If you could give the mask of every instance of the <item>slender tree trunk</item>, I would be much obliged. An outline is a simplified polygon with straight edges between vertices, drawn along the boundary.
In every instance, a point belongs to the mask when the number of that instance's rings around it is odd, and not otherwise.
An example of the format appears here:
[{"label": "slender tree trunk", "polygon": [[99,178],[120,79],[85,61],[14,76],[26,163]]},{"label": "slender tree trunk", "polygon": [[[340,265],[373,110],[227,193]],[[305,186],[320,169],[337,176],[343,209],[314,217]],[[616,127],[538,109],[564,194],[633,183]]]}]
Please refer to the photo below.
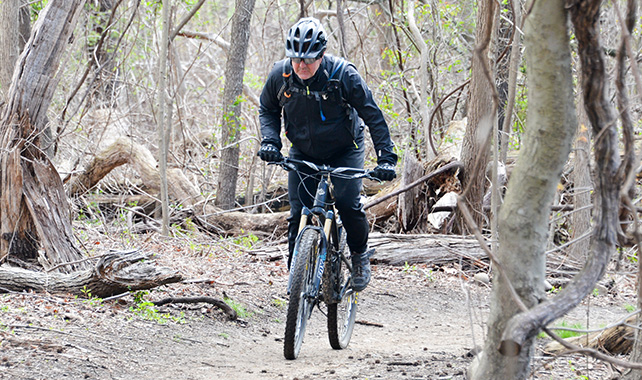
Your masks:
[{"label": "slender tree trunk", "polygon": [[510,318],[521,311],[511,292],[512,287],[526,307],[532,307],[540,302],[544,295],[545,265],[545,250],[550,206],[566,160],[569,154],[576,123],[574,111],[572,79],[565,7],[563,0],[538,0],[535,5],[525,25],[525,40],[529,73],[529,113],[525,141],[509,183],[505,201],[499,215],[499,243],[498,260],[503,270],[503,274],[497,273],[493,285],[487,338],[479,366],[473,370],[472,379],[525,379],[529,372],[529,364],[533,351],[533,337],[529,337],[515,354],[509,355],[499,350],[502,335]]},{"label": "slender tree trunk", "polygon": [[159,160],[160,190],[162,225],[161,230],[162,234],[167,236],[169,232],[169,204],[167,174],[167,165],[169,140],[170,134],[167,126],[171,126],[171,117],[168,116],[171,105],[168,100],[168,71],[169,59],[168,55],[169,41],[169,23],[171,0],[164,0],[162,6],[162,32],[161,45],[158,64],[159,69],[158,86],[157,94],[158,98],[157,116],[159,143]]},{"label": "slender tree trunk", "polygon": [[0,46],[3,46],[0,50],[0,91],[6,95],[10,85],[16,62],[20,53],[21,53],[30,34],[31,27],[30,22],[29,7],[25,5],[26,0],[9,0],[0,2]]},{"label": "slender tree trunk", "polygon": [[[623,33],[622,39],[617,56],[618,66],[618,76],[616,82],[618,97],[618,104],[621,114],[625,150],[624,159],[621,170],[623,178],[626,178],[630,171],[635,170],[633,166],[636,162],[633,133],[634,129],[629,110],[629,103],[626,91],[626,48],[627,38],[630,38],[632,32],[637,18],[637,1],[631,0],[627,0],[627,13],[623,25],[626,29],[628,33]],[[642,362],[642,338],[639,327],[634,330],[634,339],[631,356],[631,361],[638,362]],[[642,260],[638,260],[637,303],[638,308],[642,307]],[[631,370],[622,376],[622,380],[638,380],[642,379],[642,370]],[[635,242],[638,247],[638,258],[641,252],[640,243],[640,234],[638,224],[634,222],[633,226],[637,231],[633,232]],[[625,190],[630,202],[635,196],[635,181],[631,181],[631,187]],[[642,326],[642,317],[638,314],[635,322],[637,326]],[[622,212],[620,217],[624,216],[629,220],[629,215],[622,215]],[[631,219],[636,218],[633,214]],[[635,64],[635,62],[631,62],[628,64]]]},{"label": "slender tree trunk", "polygon": [[[75,26],[77,17],[84,4],[83,0],[54,0],[49,2],[39,16],[25,50],[18,60],[8,95],[8,103],[0,119],[0,137],[2,141],[0,156],[0,259],[12,255],[19,259],[31,260],[35,259],[46,268],[80,259],[82,255],[76,247],[71,227],[68,203],[60,177],[48,158],[43,152],[43,142],[42,135],[47,126],[47,111],[57,84],[57,73],[62,55]],[[85,266],[80,264],[61,268],[68,272]]]},{"label": "slender tree trunk", "polygon": [[522,45],[521,41],[522,37],[516,27],[522,28],[522,0],[517,0],[513,2],[513,21],[515,25],[512,43],[510,50],[510,57],[508,69],[507,98],[506,106],[504,108],[504,117],[500,126],[501,130],[500,147],[500,161],[506,164],[508,153],[510,140],[512,132],[512,114],[514,109],[517,83],[517,75],[522,58],[521,49]]},{"label": "slender tree trunk", "polygon": [[[490,155],[490,148],[488,144],[495,116],[493,112],[493,91],[494,81],[491,73],[485,71],[489,68],[488,54],[496,5],[494,1],[478,0],[478,9],[475,53],[473,55],[468,118],[465,135],[462,144],[462,161],[464,165],[463,178],[463,185],[465,189],[464,199],[472,213],[473,219],[476,224],[481,226],[483,221],[482,203],[487,181],[485,174]],[[458,220],[462,221],[458,229],[463,233],[468,232],[458,210]]]},{"label": "slender tree trunk", "polygon": [[89,84],[90,90],[88,101],[88,106],[95,106],[99,108],[115,108],[117,104],[116,100],[117,84],[117,70],[115,57],[117,52],[114,49],[116,45],[117,41],[115,34],[110,32],[114,18],[116,10],[123,0],[99,0],[92,12],[92,32],[101,37],[98,39],[89,40],[87,47],[88,55],[93,73],[91,80]]},{"label": "slender tree trunk", "polygon": [[241,134],[241,114],[244,70],[250,31],[250,23],[253,11],[255,0],[236,0],[236,6],[232,24],[231,43],[225,70],[225,78],[223,120],[223,127],[222,140],[223,147],[221,158],[216,205],[224,209],[230,209],[234,207],[237,180],[238,176],[239,150],[238,142]]},{"label": "slender tree trunk", "polygon": [[584,109],[584,102],[581,98],[581,91],[577,103],[578,126],[574,143],[573,170],[573,181],[574,185],[573,196],[573,203],[575,210],[571,217],[573,229],[572,239],[580,239],[569,247],[569,253],[570,257],[580,263],[584,262],[588,255],[590,247],[590,240],[585,236],[590,233],[591,217],[591,195],[593,187],[591,177],[589,164],[590,158],[590,137],[589,122]]},{"label": "slender tree trunk", "polygon": [[420,111],[423,127],[421,128],[424,132],[424,138],[426,142],[425,150],[426,152],[426,160],[430,161],[436,157],[432,148],[430,140],[432,138],[428,124],[429,124],[430,116],[428,108],[428,95],[430,92],[429,77],[429,49],[422,36],[419,29],[416,24],[414,13],[417,2],[416,0],[408,2],[407,20],[409,28],[413,35],[420,53],[420,72],[421,84],[418,95],[420,106]]}]

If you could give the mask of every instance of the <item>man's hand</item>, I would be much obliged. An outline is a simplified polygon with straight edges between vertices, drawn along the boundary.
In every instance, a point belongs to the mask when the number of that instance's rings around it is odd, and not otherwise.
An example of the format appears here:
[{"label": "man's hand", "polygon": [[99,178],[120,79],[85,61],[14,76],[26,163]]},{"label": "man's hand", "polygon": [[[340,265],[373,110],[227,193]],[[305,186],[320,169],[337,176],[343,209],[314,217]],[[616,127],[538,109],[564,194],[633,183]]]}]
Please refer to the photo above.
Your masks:
[{"label": "man's hand", "polygon": [[267,143],[263,144],[257,154],[263,161],[270,162],[280,162],[283,160],[283,156],[280,152],[278,148],[272,144]]},{"label": "man's hand", "polygon": [[395,165],[388,163],[382,163],[377,166],[371,173],[372,176],[379,179],[383,181],[391,181],[396,178]]}]

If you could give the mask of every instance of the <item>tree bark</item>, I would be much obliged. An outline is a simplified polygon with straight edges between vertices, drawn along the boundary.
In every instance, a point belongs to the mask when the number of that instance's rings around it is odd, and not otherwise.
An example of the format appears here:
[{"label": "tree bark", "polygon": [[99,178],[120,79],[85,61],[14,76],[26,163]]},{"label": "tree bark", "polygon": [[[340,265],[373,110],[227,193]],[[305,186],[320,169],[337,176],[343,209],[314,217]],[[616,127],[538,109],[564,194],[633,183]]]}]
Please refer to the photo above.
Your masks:
[{"label": "tree bark", "polygon": [[512,114],[514,109],[517,83],[517,75],[522,58],[521,49],[521,34],[518,29],[522,27],[522,6],[523,0],[512,1],[513,5],[513,21],[514,25],[513,30],[512,43],[510,49],[510,58],[508,66],[507,93],[507,101],[503,111],[504,117],[500,126],[501,135],[500,142],[500,161],[506,163],[508,155],[509,144],[512,133]]},{"label": "tree bark", "polygon": [[88,291],[94,296],[102,298],[131,291],[149,289],[167,284],[181,281],[182,277],[179,273],[172,269],[153,266],[151,256],[135,252],[128,253],[111,253],[100,258],[96,266],[90,269],[80,270],[68,274],[58,273],[37,272],[15,267],[0,266],[0,287],[5,290],[14,291],[34,290],[41,292],[86,296]]},{"label": "tree bark", "polygon": [[420,53],[420,68],[419,73],[421,80],[418,96],[420,105],[420,113],[422,124],[422,129],[424,132],[424,138],[426,142],[425,150],[426,154],[426,160],[429,161],[435,158],[431,140],[433,137],[430,132],[429,124],[430,116],[428,108],[428,97],[432,84],[429,85],[429,49],[419,29],[416,24],[414,14],[417,4],[417,0],[408,2],[407,20],[409,28],[415,41],[415,44]]},{"label": "tree bark", "polygon": [[529,365],[533,350],[533,335],[529,334],[512,352],[503,344],[499,351],[500,343],[504,341],[503,334],[513,316],[521,311],[511,291],[511,286],[527,307],[532,307],[538,304],[544,295],[545,265],[545,249],[547,238],[549,211],[565,162],[569,154],[576,124],[574,112],[572,78],[565,7],[562,0],[543,0],[535,2],[525,26],[525,42],[527,55],[529,95],[528,121],[524,144],[510,179],[504,203],[499,213],[499,249],[497,257],[504,271],[494,276],[488,325],[488,335],[479,367],[473,370],[472,379],[525,379],[529,372]]},{"label": "tree bark", "polygon": [[[488,140],[491,135],[494,115],[493,110],[493,80],[486,75],[489,64],[488,54],[496,5],[495,1],[478,0],[478,8],[476,38],[476,47],[472,63],[472,75],[470,87],[470,96],[467,125],[462,147],[462,161],[464,165],[463,175],[464,199],[472,213],[474,222],[481,227],[483,221],[482,204],[486,182],[485,171],[490,155]],[[468,230],[463,221],[463,217],[458,216],[457,220],[461,221],[459,227],[460,232],[465,234]]]},{"label": "tree bark", "polygon": [[[565,314],[593,290],[596,282],[603,274],[614,250],[617,239],[618,211],[621,178],[617,177],[620,164],[618,148],[617,130],[610,102],[607,96],[606,73],[602,48],[598,40],[599,28],[598,22],[601,0],[561,2],[555,8],[539,6],[543,2],[537,2],[534,8],[538,9],[539,17],[530,19],[544,19],[550,21],[553,9],[561,13],[561,9],[569,9],[575,30],[582,67],[581,71],[584,101],[588,117],[591,122],[595,139],[596,187],[596,199],[594,211],[595,226],[592,236],[591,250],[585,266],[572,282],[568,285],[553,299],[539,304],[526,312],[521,313],[512,318],[507,324],[501,340],[500,351],[505,355],[518,355],[513,358],[524,358],[524,351],[528,351],[533,338],[542,327]],[[563,98],[567,102],[573,97],[570,91],[563,92],[559,90],[552,97],[558,106]],[[555,30],[556,25],[566,25],[565,20],[557,20],[554,25],[548,24],[539,29],[548,32]],[[566,126],[576,126],[576,121],[558,118],[554,123]],[[541,50],[551,49],[551,38],[543,42]],[[549,141],[550,137],[542,136],[538,142]],[[521,262],[519,266],[530,268],[528,263]],[[540,49],[529,47],[528,51],[534,52]],[[549,106],[546,111],[549,115],[553,107]],[[529,111],[533,104],[531,99],[529,103]],[[534,90],[529,97],[533,98]]]},{"label": "tree bark", "polygon": [[25,0],[9,0],[0,2],[0,46],[3,46],[0,50],[0,90],[5,96],[8,92],[8,89],[10,85],[16,63],[20,53],[21,53],[30,34],[31,28],[29,10]]},{"label": "tree bark", "polygon": [[230,209],[234,207],[238,174],[239,154],[239,143],[241,132],[241,114],[243,86],[243,78],[250,31],[249,27],[253,11],[255,0],[236,0],[235,11],[232,22],[231,43],[225,70],[225,85],[223,99],[223,128],[222,139],[223,149],[221,155],[216,205],[224,209]]},{"label": "tree bark", "polygon": [[[75,25],[77,17],[84,4],[84,0],[50,1],[38,18],[27,46],[17,63],[14,77],[8,93],[8,103],[0,119],[0,134],[3,148],[0,154],[0,170],[2,181],[0,185],[0,235],[0,260],[11,254],[30,261],[36,257],[45,268],[80,259],[82,255],[75,245],[69,217],[69,210],[62,183],[58,174],[43,150],[47,148],[48,140],[41,137],[47,128],[47,111],[58,80],[56,76],[61,58]],[[64,271],[80,269],[85,265],[80,264],[76,266],[64,267]]]},{"label": "tree bark", "polygon": [[170,14],[171,0],[165,0],[162,4],[162,33],[160,50],[158,60],[157,119],[157,125],[159,153],[160,197],[161,215],[162,219],[161,228],[162,235],[167,236],[169,232],[169,206],[167,176],[167,163],[169,147],[169,139],[171,135],[171,126],[173,105],[168,96],[168,87],[169,59],[168,55],[169,47],[169,34]]},{"label": "tree bark", "polygon": [[[573,167],[573,172],[572,176],[574,185],[573,192],[573,205],[576,211],[571,215],[571,219],[573,228],[572,233],[572,239],[576,239],[591,231],[591,209],[587,206],[591,205],[591,195],[593,187],[590,170],[590,136],[589,123],[584,106],[580,91],[579,98],[577,104],[578,125],[574,144]],[[569,256],[577,262],[581,263],[585,261],[588,255],[590,248],[590,239],[582,239],[573,244],[569,248]]]}]

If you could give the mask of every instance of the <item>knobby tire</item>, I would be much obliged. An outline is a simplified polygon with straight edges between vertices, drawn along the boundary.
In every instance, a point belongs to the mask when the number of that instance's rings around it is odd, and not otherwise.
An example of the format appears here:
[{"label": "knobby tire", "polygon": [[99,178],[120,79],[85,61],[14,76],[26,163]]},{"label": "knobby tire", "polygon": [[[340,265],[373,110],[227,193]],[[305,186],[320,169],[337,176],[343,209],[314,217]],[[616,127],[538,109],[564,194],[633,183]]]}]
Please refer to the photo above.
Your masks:
[{"label": "knobby tire", "polygon": [[313,277],[316,267],[316,261],[320,244],[320,233],[315,230],[309,229],[304,231],[296,250],[297,256],[292,271],[292,282],[286,320],[286,326],[284,342],[284,355],[287,360],[295,360],[298,356],[303,342],[306,326],[315,301],[304,296],[310,293],[312,286]]},{"label": "knobby tire", "polygon": [[[353,291],[351,285],[339,302],[328,302],[328,296],[326,296],[327,308],[327,325],[330,344],[333,349],[343,349],[347,347],[350,341],[356,319],[357,309],[357,293]],[[334,263],[334,265],[326,265],[325,272],[334,272],[332,276],[324,276],[324,280],[331,280],[331,284],[326,284],[326,286],[334,286],[338,292],[350,275],[350,271],[346,264],[340,258],[346,246],[346,231],[341,227],[339,250],[336,254],[338,259]],[[331,248],[335,246],[332,241],[330,243]]]}]

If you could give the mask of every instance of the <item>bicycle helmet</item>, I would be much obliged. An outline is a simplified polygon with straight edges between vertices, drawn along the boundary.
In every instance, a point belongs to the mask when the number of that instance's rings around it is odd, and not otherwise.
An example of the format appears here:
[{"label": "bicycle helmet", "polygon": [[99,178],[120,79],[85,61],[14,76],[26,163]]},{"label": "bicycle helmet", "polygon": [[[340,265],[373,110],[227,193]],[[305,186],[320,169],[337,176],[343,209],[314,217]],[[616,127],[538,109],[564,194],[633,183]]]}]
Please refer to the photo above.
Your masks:
[{"label": "bicycle helmet", "polygon": [[286,45],[285,52],[287,57],[292,58],[319,58],[326,48],[327,42],[326,33],[320,21],[315,18],[308,17],[301,19],[289,29],[286,41]]}]

